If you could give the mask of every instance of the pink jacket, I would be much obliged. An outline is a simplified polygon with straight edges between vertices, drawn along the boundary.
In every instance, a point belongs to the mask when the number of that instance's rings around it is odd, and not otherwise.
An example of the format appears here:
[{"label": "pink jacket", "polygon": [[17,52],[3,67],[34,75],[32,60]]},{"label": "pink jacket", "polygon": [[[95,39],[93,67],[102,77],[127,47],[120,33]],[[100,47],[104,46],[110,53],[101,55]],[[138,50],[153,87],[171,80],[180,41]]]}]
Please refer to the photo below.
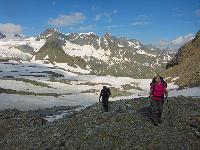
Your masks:
[{"label": "pink jacket", "polygon": [[162,100],[164,97],[164,95],[167,91],[167,85],[164,83],[160,82],[158,83],[152,83],[150,84],[150,88],[152,92],[152,99],[155,100]]}]

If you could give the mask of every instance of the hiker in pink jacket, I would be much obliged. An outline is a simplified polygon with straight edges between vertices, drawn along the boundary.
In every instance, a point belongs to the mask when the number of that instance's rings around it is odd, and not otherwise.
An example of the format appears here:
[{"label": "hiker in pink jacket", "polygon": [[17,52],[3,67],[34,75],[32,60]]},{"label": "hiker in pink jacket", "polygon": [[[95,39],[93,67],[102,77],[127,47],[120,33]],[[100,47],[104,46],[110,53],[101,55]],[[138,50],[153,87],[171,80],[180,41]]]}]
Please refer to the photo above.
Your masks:
[{"label": "hiker in pink jacket", "polygon": [[167,83],[165,82],[161,76],[158,75],[154,77],[150,85],[150,99],[151,97],[150,111],[152,116],[152,120],[155,126],[159,125],[157,124],[160,123],[161,123],[161,118],[163,110],[164,98],[165,95],[167,98],[168,94],[167,87]]}]

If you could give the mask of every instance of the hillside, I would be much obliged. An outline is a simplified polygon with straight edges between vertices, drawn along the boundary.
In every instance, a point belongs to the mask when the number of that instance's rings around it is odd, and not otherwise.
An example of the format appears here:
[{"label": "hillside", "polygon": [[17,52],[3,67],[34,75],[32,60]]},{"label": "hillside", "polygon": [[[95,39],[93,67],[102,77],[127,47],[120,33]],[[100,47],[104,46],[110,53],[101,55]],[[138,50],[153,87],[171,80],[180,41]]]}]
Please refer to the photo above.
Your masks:
[{"label": "hillside", "polygon": [[[183,149],[192,150],[200,148],[200,130],[199,113],[200,99],[195,99],[183,97],[178,97],[176,98],[169,98],[169,102],[172,116],[172,124],[171,124],[168,113],[167,104],[164,108],[163,123],[156,127],[151,123],[147,117],[148,104],[146,98],[135,99],[112,102],[110,102],[110,111],[107,113],[102,112],[102,108],[100,104],[95,104],[80,111],[69,114],[63,118],[51,123],[46,122],[45,120],[41,118],[42,110],[36,111],[23,112],[16,110],[8,110],[0,112],[0,130],[3,136],[0,137],[0,147],[2,150],[19,149],[30,149],[34,150],[41,149],[66,149],[75,150],[79,149],[81,150],[106,149],[110,150],[115,149],[120,149],[124,150],[131,149],[145,149],[152,150],[159,149],[166,150],[170,149],[172,150]],[[19,126],[13,125],[8,126],[9,122],[18,123]],[[8,132],[3,132],[6,128]]]},{"label": "hillside", "polygon": [[167,64],[166,68],[167,70],[162,74],[166,77],[172,77],[170,78],[180,77],[176,80],[176,84],[177,84],[180,86],[200,86],[200,59],[199,61],[200,55],[200,30],[196,35],[194,39],[190,42],[181,47],[178,51],[178,52],[172,60]]}]

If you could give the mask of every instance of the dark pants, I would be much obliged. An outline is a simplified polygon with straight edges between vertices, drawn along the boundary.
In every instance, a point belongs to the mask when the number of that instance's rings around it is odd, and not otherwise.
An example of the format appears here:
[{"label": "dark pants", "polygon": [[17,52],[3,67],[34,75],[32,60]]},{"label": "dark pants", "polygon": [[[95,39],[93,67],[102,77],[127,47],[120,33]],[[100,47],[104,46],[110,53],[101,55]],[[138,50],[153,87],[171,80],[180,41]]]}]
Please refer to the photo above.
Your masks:
[{"label": "dark pants", "polygon": [[104,110],[106,113],[108,110],[108,97],[102,97],[102,101]]},{"label": "dark pants", "polygon": [[161,118],[163,110],[164,99],[160,100],[156,101],[158,100],[151,100],[150,107],[150,111],[152,118],[152,120],[154,124],[158,124],[158,122],[161,122]]}]

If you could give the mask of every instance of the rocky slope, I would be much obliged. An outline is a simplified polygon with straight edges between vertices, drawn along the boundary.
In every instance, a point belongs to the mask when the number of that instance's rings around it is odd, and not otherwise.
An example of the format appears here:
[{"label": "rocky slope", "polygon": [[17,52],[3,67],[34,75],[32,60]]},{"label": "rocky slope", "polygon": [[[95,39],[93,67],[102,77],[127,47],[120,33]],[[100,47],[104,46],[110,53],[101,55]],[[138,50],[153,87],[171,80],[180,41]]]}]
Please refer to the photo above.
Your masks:
[{"label": "rocky slope", "polygon": [[[110,111],[107,113],[102,112],[102,108],[100,104],[95,104],[79,112],[74,113],[52,123],[37,123],[33,126],[17,126],[9,132],[3,134],[0,139],[0,149],[4,150],[17,149],[23,150],[34,149],[68,149],[73,150],[82,149],[87,150],[100,149],[125,149],[123,150],[132,149],[147,149],[151,150],[158,149],[168,150],[169,149],[173,150],[182,149],[194,150],[200,148],[200,99],[195,99],[183,97],[179,97],[175,98],[169,98],[169,102],[172,118],[172,124],[170,121],[166,104],[164,108],[163,123],[156,127],[155,128],[148,118],[148,107],[147,98],[139,98],[139,99],[110,102]],[[11,117],[0,117],[1,131],[8,127],[2,124],[9,121]],[[11,111],[16,113],[17,109],[8,111],[0,112],[4,116]],[[24,119],[18,115],[16,117],[12,117],[19,122]],[[19,112],[25,114],[28,112]]]},{"label": "rocky slope", "polygon": [[190,42],[181,47],[178,52],[172,60],[167,64],[166,69],[167,69],[164,73],[165,77],[172,77],[172,78],[176,77],[180,77],[181,78],[177,79],[176,83],[181,86],[200,86],[200,60],[199,62],[200,54],[200,30],[196,35],[194,39]]}]

